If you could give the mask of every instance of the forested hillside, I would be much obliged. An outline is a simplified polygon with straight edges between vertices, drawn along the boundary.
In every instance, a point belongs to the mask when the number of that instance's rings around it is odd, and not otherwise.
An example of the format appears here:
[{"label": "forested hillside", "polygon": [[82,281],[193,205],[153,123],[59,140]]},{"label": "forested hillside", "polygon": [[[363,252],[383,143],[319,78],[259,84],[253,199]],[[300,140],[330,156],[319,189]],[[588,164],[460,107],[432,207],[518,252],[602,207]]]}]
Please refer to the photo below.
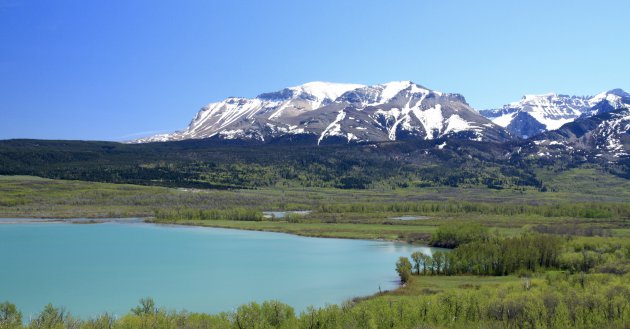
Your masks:
[{"label": "forested hillside", "polygon": [[[271,144],[201,140],[133,145],[110,142],[11,140],[0,142],[0,175],[32,175],[50,178],[166,186],[210,188],[251,188],[277,186],[350,188],[448,186],[485,186],[491,188],[530,188],[546,190],[545,182],[535,173],[540,168],[550,168],[560,171],[586,163],[584,159],[569,156],[557,159],[533,159],[514,151],[519,145],[464,141],[452,139],[425,141],[420,140],[352,145],[341,143],[315,147],[307,143],[285,143],[281,141]],[[615,170],[624,175],[625,169],[615,164]]]}]

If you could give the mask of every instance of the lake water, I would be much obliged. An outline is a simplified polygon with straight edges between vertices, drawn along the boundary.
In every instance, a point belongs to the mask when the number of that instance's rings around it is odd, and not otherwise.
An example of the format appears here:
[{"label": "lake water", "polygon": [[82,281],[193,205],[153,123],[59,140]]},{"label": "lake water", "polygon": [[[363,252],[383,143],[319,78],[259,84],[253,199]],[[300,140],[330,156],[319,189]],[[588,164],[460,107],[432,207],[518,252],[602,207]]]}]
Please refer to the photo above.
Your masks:
[{"label": "lake water", "polygon": [[23,223],[14,219],[4,219],[0,224],[0,302],[8,300],[17,305],[22,311],[26,321],[50,302],[57,306],[63,306],[73,314],[85,318],[107,311],[119,315],[127,313],[143,297],[150,296],[161,306],[171,309],[213,313],[232,310],[244,303],[274,299],[290,304],[299,312],[309,305],[320,306],[342,302],[352,297],[372,294],[381,289],[394,289],[397,285],[397,275],[394,269],[396,260],[418,250],[431,254],[431,249],[387,242],[337,239],[309,238],[277,233],[194,227],[163,226],[133,222],[108,222],[99,224],[43,223],[37,222]]},{"label": "lake water", "polygon": [[304,216],[309,214],[313,211],[307,210],[303,210],[301,211],[264,211],[263,213],[263,217],[265,218],[269,218],[280,219],[284,218],[288,215],[286,214],[291,214],[300,216]]},{"label": "lake water", "polygon": [[401,216],[397,217],[392,217],[392,219],[400,220],[404,221],[419,220],[423,220],[430,219],[430,217],[424,216]]}]

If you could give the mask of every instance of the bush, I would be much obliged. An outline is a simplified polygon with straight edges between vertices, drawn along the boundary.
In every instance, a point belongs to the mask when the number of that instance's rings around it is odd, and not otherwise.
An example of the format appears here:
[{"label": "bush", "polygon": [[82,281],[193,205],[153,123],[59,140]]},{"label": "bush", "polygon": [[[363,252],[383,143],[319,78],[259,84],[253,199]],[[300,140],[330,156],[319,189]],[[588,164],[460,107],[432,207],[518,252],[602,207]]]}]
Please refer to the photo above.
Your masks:
[{"label": "bush", "polygon": [[408,282],[411,277],[411,274],[412,266],[408,258],[406,257],[400,257],[397,263],[396,264],[396,270],[398,273],[400,277],[401,282],[404,283]]},{"label": "bush", "polygon": [[21,311],[20,313],[14,304],[8,302],[0,303],[0,328],[12,329],[21,327],[22,317]]},{"label": "bush", "polygon": [[32,320],[30,324],[30,328],[35,329],[60,329],[64,328],[64,324],[70,321],[71,319],[62,308],[55,308],[51,303],[45,306],[43,311]]},{"label": "bush", "polygon": [[293,308],[287,305],[277,301],[266,301],[261,305],[255,302],[245,305],[240,306],[234,314],[233,317],[233,324],[235,324],[237,328],[250,328],[254,329],[259,328],[295,328],[297,325],[297,320]]}]

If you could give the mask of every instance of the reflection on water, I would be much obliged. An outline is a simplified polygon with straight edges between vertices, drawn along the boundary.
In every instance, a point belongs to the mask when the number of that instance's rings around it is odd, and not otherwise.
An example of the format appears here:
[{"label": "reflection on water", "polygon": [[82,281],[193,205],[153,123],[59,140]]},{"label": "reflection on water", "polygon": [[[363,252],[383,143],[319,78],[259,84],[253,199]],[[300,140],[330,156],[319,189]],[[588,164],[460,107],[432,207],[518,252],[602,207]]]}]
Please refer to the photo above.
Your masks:
[{"label": "reflection on water", "polygon": [[419,251],[427,255],[432,256],[434,251],[441,251],[446,252],[450,251],[449,249],[429,247],[427,246],[421,246],[399,243],[392,243],[385,242],[381,243],[377,243],[372,246],[379,249],[383,252],[409,255],[414,252]]}]

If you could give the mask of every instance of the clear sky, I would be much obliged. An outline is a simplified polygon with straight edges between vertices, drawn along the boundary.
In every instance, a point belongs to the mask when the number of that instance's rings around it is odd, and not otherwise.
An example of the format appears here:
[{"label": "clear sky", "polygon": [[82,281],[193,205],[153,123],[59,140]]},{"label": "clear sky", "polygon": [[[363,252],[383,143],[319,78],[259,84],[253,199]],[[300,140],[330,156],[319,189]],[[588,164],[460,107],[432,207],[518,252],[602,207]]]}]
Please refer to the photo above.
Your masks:
[{"label": "clear sky", "polygon": [[324,81],[374,84],[397,80],[410,80],[436,90],[461,93],[477,109],[491,108],[520,99],[523,94],[554,92],[587,96],[613,88],[630,89],[630,1],[626,0],[529,0],[525,1],[381,0],[244,1],[234,0],[0,0],[0,139],[17,138],[124,140],[184,128],[202,105],[231,96],[247,97],[311,81]]}]

